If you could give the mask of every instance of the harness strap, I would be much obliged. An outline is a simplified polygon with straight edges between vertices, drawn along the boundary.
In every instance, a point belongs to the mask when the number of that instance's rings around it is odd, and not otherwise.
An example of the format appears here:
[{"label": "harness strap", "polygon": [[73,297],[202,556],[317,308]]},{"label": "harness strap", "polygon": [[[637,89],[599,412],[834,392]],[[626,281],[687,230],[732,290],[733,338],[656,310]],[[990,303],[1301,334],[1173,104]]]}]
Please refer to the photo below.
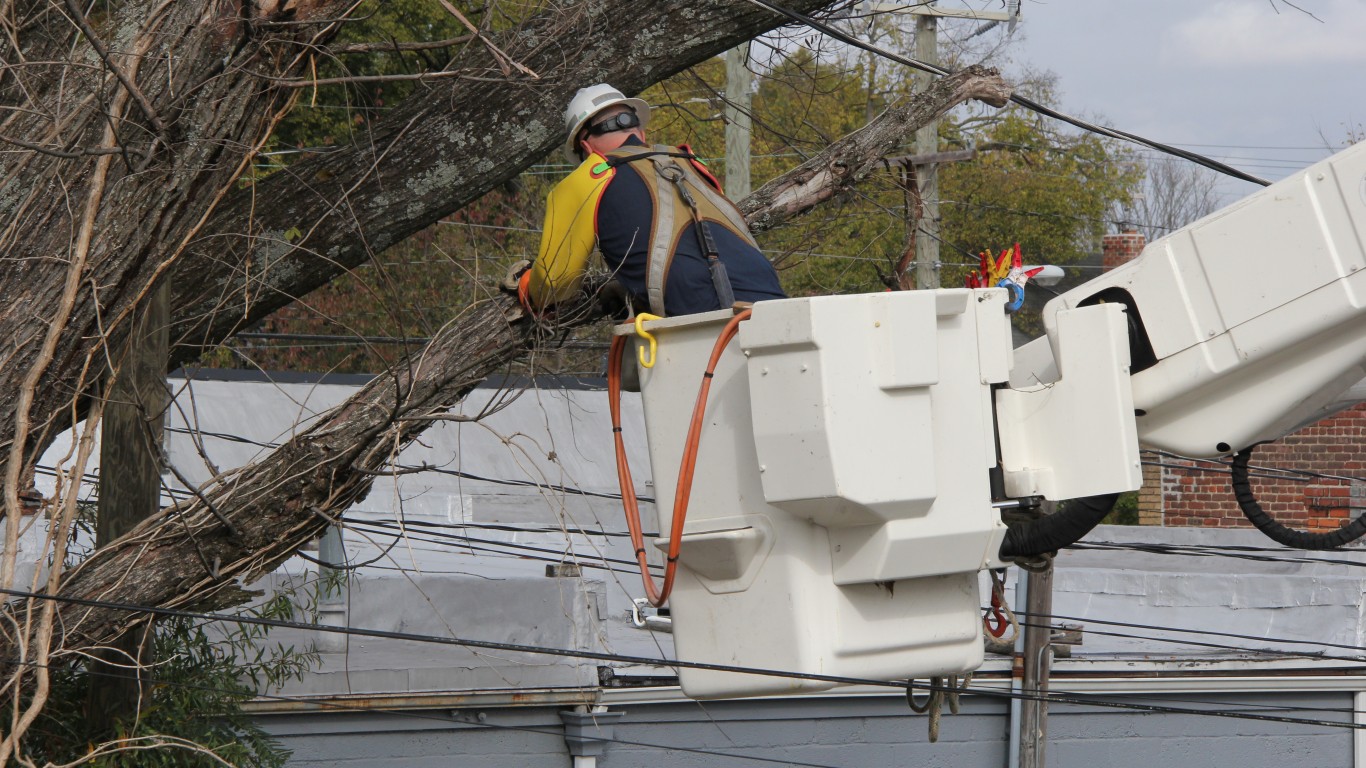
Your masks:
[{"label": "harness strap", "polygon": [[[671,259],[673,241],[675,206],[664,201],[662,194],[655,200],[653,230],[649,254],[647,260],[647,296],[651,313],[665,317],[665,292],[667,272]],[[661,192],[666,188],[663,167],[654,165],[660,181],[655,185]]]},{"label": "harness strap", "polygon": [[691,187],[697,191],[726,218],[732,230],[757,249],[757,245],[747,225],[735,204],[714,188],[704,182],[700,184],[693,175],[689,174],[685,177]]},{"label": "harness strap", "polygon": [[[747,225],[733,202],[707,183],[700,183],[689,173],[685,178],[690,186],[699,193],[726,218],[732,229],[752,245],[757,246]],[[606,159],[607,165],[613,168],[638,160],[649,159],[658,167],[659,158],[679,158],[694,162],[699,160],[692,152],[683,152],[661,145],[657,145],[652,149],[613,156]]]},{"label": "harness strap", "polygon": [[707,263],[712,282],[721,308],[733,306],[735,302],[733,291],[724,264],[720,261],[718,249],[706,223],[702,218],[695,200],[689,192],[685,179],[687,175],[673,159],[665,160],[652,157],[651,161],[655,166],[660,177],[673,183],[677,189],[679,196],[689,208],[694,224],[694,229],[700,248]]},{"label": "harness strap", "polygon": [[[702,180],[692,165],[697,159],[693,153],[662,145],[656,145],[651,148],[623,147],[613,151],[606,159],[606,164],[613,168],[639,160],[649,160],[654,170],[656,196],[653,228],[646,270],[646,290],[651,312],[663,316],[667,273],[672,260],[676,223],[676,205],[666,203],[662,188],[672,186],[691,214],[698,243],[707,262],[714,289],[721,306],[728,307],[734,304],[733,290],[717,247],[690,188],[705,199],[709,207],[722,217],[728,227],[752,246],[757,246],[737,208],[717,190]],[[688,166],[679,163],[675,158],[688,161]]]}]

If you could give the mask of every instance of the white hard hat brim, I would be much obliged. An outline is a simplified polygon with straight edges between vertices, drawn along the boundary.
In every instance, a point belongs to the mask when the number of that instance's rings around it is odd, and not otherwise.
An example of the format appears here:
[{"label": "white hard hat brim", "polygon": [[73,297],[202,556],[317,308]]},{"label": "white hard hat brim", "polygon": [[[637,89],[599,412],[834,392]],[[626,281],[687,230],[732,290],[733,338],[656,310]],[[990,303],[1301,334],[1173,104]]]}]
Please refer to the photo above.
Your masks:
[{"label": "white hard hat brim", "polygon": [[595,116],[608,108],[619,105],[624,105],[632,109],[640,120],[640,128],[644,129],[648,122],[651,109],[647,102],[641,99],[624,97],[619,99],[614,99],[604,103],[593,112],[587,114],[577,121],[569,133],[564,146],[564,152],[572,160],[578,162],[576,151],[576,138],[585,125]]}]

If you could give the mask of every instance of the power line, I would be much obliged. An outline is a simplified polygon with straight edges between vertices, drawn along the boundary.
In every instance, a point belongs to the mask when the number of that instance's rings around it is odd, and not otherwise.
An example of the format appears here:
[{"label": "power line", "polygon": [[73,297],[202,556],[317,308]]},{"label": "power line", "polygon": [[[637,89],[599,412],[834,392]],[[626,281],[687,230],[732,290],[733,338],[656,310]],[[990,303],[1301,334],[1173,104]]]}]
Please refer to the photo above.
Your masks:
[{"label": "power line", "polygon": [[[648,666],[660,666],[805,680],[843,685],[856,685],[911,690],[955,692],[960,690],[941,685],[925,684],[910,680],[905,683],[854,677],[625,655],[592,651],[416,634],[373,629],[314,624],[251,616],[232,616],[29,592],[0,587],[0,593],[22,598],[51,601],[119,611],[319,632],[442,645],[576,658],[582,658]],[[1349,729],[1366,729],[1366,724],[1360,724],[1232,711],[1211,711],[1181,707],[1135,704],[1079,694],[1053,692],[1034,694],[1012,691],[981,689],[971,692],[986,696],[1159,713],[1221,717]]]},{"label": "power line", "polygon": [[[1107,626],[1205,636],[1211,636],[1294,645],[1308,645],[1334,648],[1357,652],[1353,657],[1326,657],[1322,655],[1278,649],[1258,649],[1233,646],[1219,646],[1227,649],[1258,653],[1270,650],[1284,656],[1295,656],[1316,659],[1330,658],[1355,662],[1366,662],[1366,647],[1316,640],[1305,640],[1251,635],[1215,630],[1194,629],[1163,625],[1154,625],[1057,614],[1033,613],[1021,610],[1015,613],[1020,616],[1059,621],[1073,621]],[[1129,635],[1115,634],[1115,636],[1137,639],[1168,641],[1163,638],[1155,638],[1144,635]],[[1084,629],[1087,633],[1093,630]]]},{"label": "power line", "polygon": [[[1127,132],[1098,125],[1053,109],[1023,96],[1012,94],[1009,100],[1033,111],[1097,134],[1129,141],[1187,160],[1242,180],[1266,186],[1269,182],[1207,157]],[[798,22],[846,44],[927,73],[943,76],[953,74],[946,69],[906,57],[860,40],[820,21],[767,0],[748,0],[752,3]]]},{"label": "power line", "polygon": [[[570,495],[620,500],[620,493],[615,493],[589,490],[572,486],[528,480],[494,478],[465,471],[430,465],[417,466],[394,464],[394,471],[409,474],[417,470],[456,477],[463,479],[499,485],[534,488],[540,490],[547,490]],[[271,449],[282,447],[280,443],[256,440],[228,433],[210,432],[197,429],[166,427],[166,431],[178,433],[199,435]],[[637,499],[642,502],[655,503],[654,497],[637,495]]]},{"label": "power line", "polygon": [[[254,699],[310,705],[338,712],[371,714],[410,719],[423,720],[468,726],[472,729],[512,730],[564,737],[565,731],[527,726],[516,726],[466,718],[460,715],[442,715],[410,710],[399,711],[336,701],[328,701],[313,697],[253,692]],[[810,768],[839,768],[832,765],[766,757],[694,747],[660,744],[622,738],[597,735],[592,737],[595,741],[669,751]],[[220,694],[239,695],[238,691],[219,687],[141,675],[139,680],[151,686],[167,686]],[[56,666],[43,664],[27,659],[11,659],[9,663],[40,669],[55,670]],[[102,671],[91,667],[86,669],[86,673],[94,676],[122,678],[122,673]]]},{"label": "power line", "polygon": [[[560,551],[534,546],[432,531],[423,531],[421,535],[429,538],[423,538],[402,530],[403,526],[412,523],[396,523],[349,520],[347,526],[363,531],[401,538],[410,538],[427,543],[450,546],[455,545],[465,548],[467,541],[486,546],[468,548],[505,555],[517,555],[506,550],[537,553],[526,558],[559,564],[569,560],[587,567],[602,568],[606,570],[617,570],[606,566],[612,564],[630,567],[633,572],[638,566],[635,561],[602,556],[584,557],[575,552]],[[559,556],[555,558],[539,556],[547,554]],[[600,561],[608,565],[598,566],[596,561]],[[580,563],[581,559],[594,561]],[[487,547],[499,547],[504,549],[491,549]]]},{"label": "power line", "polygon": [[[1266,472],[1277,472],[1286,475],[1296,475],[1307,478],[1328,479],[1352,482],[1366,483],[1366,477],[1345,475],[1329,474],[1296,468],[1279,467],[1270,465],[1251,465],[1250,469]],[[1230,466],[1228,461],[1187,456],[1167,451],[1144,449],[1145,452],[1169,458],[1192,462],[1215,464],[1226,469]],[[1180,468],[1183,465],[1171,465]]]},{"label": "power line", "polygon": [[1261,555],[1255,553],[1261,549],[1252,547],[1187,545],[1158,543],[1130,542],[1082,541],[1069,545],[1068,549],[1087,550],[1133,550],[1153,554],[1201,557],[1221,557],[1259,562],[1338,565],[1350,567],[1362,567],[1365,563],[1329,558],[1306,556],[1293,557]]}]

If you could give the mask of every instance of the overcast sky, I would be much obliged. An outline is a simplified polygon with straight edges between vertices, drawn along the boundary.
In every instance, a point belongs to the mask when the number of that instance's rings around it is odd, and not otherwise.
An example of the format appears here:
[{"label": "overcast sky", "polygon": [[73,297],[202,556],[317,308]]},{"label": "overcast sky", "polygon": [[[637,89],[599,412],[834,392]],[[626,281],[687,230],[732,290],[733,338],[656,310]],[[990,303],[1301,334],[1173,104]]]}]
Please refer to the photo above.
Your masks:
[{"label": "overcast sky", "polygon": [[[1274,180],[1327,155],[1324,136],[1340,146],[1350,127],[1366,123],[1366,0],[1295,0],[1312,17],[1279,0],[1023,0],[1023,19],[1009,53],[1015,63],[1052,71],[1059,76],[1063,109],[1096,117],[1115,127],[1213,156],[1245,171]],[[1225,193],[1237,197],[1255,189],[1251,184],[1230,181]]]}]

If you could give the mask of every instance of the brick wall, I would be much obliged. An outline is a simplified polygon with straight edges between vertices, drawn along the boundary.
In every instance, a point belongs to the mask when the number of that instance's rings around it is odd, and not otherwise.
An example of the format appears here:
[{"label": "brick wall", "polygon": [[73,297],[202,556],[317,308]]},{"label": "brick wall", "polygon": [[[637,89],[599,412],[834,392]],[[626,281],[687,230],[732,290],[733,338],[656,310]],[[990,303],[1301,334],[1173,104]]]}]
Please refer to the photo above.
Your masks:
[{"label": "brick wall", "polygon": [[[1252,460],[1253,490],[1264,509],[1281,523],[1297,529],[1328,530],[1341,526],[1346,519],[1366,513],[1366,483],[1345,478],[1366,476],[1366,403],[1321,421],[1273,443],[1257,447]],[[1178,526],[1241,527],[1249,526],[1233,499],[1226,469],[1216,463],[1187,461],[1149,452],[1144,458],[1163,463],[1160,498],[1162,524]],[[1340,475],[1343,479],[1319,477],[1314,475]],[[1311,474],[1277,471],[1271,469],[1297,471]]]},{"label": "brick wall", "polygon": [[[1299,529],[1322,530],[1339,527],[1348,518],[1366,514],[1366,482],[1323,477],[1316,475],[1339,475],[1345,478],[1366,477],[1366,403],[1256,449],[1252,462],[1253,490],[1264,509],[1282,524]],[[1227,466],[1216,462],[1186,460],[1145,450],[1143,480],[1138,502],[1139,524],[1212,527],[1250,527],[1233,498]],[[1103,237],[1103,262],[1107,270],[1138,256],[1146,243],[1143,236],[1132,230]]]}]

